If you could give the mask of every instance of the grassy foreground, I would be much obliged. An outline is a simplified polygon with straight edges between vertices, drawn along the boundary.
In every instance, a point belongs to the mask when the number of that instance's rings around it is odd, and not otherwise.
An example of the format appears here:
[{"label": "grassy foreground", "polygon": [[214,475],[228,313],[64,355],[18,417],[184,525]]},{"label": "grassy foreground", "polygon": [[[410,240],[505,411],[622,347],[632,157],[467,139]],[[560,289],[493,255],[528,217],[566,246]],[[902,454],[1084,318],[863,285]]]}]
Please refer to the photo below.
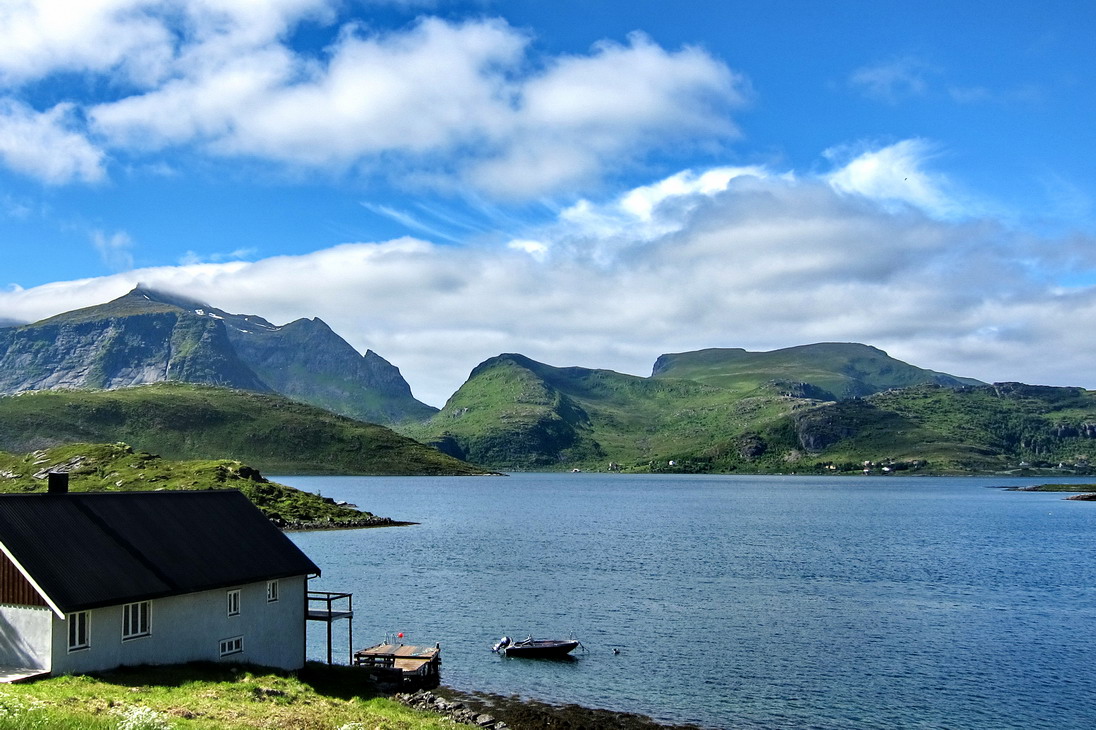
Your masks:
[{"label": "grassy foreground", "polygon": [[66,676],[13,685],[0,685],[0,730],[160,730],[173,729],[224,730],[275,728],[282,730],[431,730],[453,727],[453,723],[436,714],[414,710],[373,692],[351,668],[309,663],[297,676],[251,667],[220,664],[129,668],[97,676]]}]

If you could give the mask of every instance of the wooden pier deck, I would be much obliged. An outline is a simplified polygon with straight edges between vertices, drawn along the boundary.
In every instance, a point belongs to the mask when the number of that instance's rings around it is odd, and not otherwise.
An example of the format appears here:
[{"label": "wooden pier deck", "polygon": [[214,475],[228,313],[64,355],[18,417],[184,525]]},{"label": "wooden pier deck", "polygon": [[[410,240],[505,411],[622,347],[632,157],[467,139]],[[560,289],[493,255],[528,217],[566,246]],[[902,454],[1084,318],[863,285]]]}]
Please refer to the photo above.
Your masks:
[{"label": "wooden pier deck", "polygon": [[440,645],[436,644],[431,647],[423,647],[401,644],[382,643],[354,653],[354,664],[368,670],[380,681],[420,687],[436,686],[440,680]]}]

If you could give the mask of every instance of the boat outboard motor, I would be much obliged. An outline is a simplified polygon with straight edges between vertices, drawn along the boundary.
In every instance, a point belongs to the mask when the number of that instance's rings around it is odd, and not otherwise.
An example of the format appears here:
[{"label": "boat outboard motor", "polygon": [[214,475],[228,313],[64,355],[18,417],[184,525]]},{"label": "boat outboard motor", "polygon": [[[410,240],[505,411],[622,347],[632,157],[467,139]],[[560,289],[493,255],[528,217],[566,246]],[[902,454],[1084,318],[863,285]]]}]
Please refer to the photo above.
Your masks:
[{"label": "boat outboard motor", "polygon": [[512,640],[507,636],[503,636],[500,640],[492,649],[493,652],[497,652],[502,651],[512,643]]}]

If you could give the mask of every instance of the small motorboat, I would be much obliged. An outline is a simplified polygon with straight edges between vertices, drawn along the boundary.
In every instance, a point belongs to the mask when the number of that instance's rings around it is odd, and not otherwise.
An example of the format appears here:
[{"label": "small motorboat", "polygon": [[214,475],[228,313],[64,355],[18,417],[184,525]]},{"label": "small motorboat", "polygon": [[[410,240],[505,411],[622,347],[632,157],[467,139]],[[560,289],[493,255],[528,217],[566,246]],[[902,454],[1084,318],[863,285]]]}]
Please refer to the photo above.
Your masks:
[{"label": "small motorboat", "polygon": [[491,649],[495,652],[514,657],[545,658],[559,658],[567,656],[570,652],[581,645],[579,641],[574,639],[534,639],[530,637],[520,641],[514,641],[509,637],[505,636]]}]

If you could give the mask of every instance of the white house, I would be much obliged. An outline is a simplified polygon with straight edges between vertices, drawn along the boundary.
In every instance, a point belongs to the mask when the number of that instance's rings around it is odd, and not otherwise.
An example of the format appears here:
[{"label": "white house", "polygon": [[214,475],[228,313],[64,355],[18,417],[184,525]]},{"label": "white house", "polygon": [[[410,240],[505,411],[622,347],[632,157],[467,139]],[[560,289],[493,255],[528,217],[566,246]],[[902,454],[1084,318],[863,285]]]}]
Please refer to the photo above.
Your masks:
[{"label": "white house", "polygon": [[320,574],[318,567],[237,490],[69,493],[66,483],[51,494],[0,494],[0,671],[13,668],[58,674],[100,671],[126,665],[182,663],[201,660],[243,662],[290,670],[304,666],[308,578]]}]

